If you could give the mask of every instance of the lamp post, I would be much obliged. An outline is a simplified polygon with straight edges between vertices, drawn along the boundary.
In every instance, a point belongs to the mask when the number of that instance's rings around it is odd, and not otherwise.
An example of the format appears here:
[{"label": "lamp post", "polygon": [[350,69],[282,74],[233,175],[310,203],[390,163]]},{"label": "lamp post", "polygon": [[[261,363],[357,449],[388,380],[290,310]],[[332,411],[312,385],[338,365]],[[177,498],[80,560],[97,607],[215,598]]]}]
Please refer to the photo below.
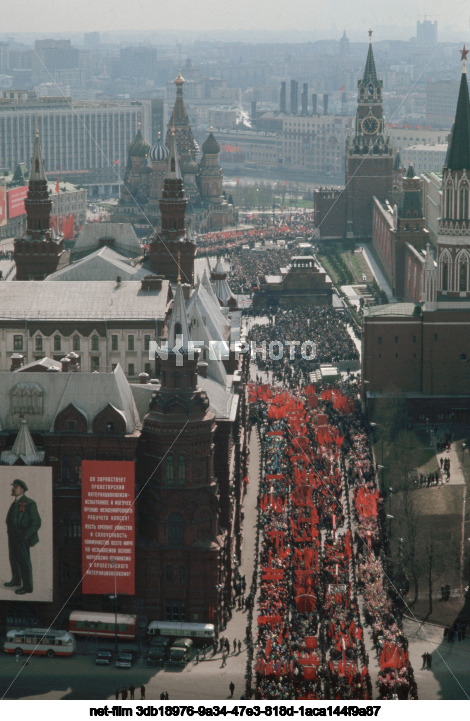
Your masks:
[{"label": "lamp post", "polygon": [[466,447],[466,443],[462,443],[462,448],[461,461],[461,465],[463,468],[464,454]]},{"label": "lamp post", "polygon": [[114,608],[115,622],[114,626],[115,634],[115,646],[114,650],[116,656],[118,653],[118,633],[117,610],[117,580],[116,563],[114,558],[111,558],[110,561],[114,571],[114,594],[113,598],[114,602]]}]

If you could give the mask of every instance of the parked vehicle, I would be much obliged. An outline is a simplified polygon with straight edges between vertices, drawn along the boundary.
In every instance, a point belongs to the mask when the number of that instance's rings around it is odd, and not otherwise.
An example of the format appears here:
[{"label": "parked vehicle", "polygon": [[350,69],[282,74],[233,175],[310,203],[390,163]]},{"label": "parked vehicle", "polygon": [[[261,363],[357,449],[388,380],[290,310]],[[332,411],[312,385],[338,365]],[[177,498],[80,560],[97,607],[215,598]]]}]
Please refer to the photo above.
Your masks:
[{"label": "parked vehicle", "polygon": [[119,614],[100,612],[76,611],[72,611],[69,618],[69,631],[75,635],[108,638],[114,638],[117,630],[117,635],[118,639],[134,640],[136,635],[136,630],[137,616],[130,614]]},{"label": "parked vehicle", "polygon": [[197,639],[199,638],[213,640],[215,637],[215,628],[213,624],[176,622],[170,621],[152,621],[148,627],[147,632],[149,636],[154,636],[163,635],[173,637],[182,637],[192,639]]},{"label": "parked vehicle", "polygon": [[193,641],[189,638],[182,638],[175,641],[171,647],[169,653],[169,661],[174,664],[183,665],[187,663],[190,659],[193,646]]},{"label": "parked vehicle", "polygon": [[133,658],[132,654],[128,653],[120,653],[114,665],[118,668],[131,668],[133,664]]},{"label": "parked vehicle", "polygon": [[28,628],[19,630],[9,630],[6,635],[4,646],[5,652],[19,655],[24,654],[28,654],[46,655],[51,658],[55,656],[69,656],[74,653],[76,646],[76,642],[73,636],[66,631],[50,629]]},{"label": "parked vehicle", "polygon": [[150,645],[147,658],[147,665],[154,666],[159,665],[163,665],[166,660],[167,660],[171,643],[169,636],[156,636],[151,639]]},{"label": "parked vehicle", "polygon": [[104,651],[99,651],[95,659],[95,664],[98,665],[110,665],[112,661],[113,657],[113,654],[109,651],[102,650]]}]

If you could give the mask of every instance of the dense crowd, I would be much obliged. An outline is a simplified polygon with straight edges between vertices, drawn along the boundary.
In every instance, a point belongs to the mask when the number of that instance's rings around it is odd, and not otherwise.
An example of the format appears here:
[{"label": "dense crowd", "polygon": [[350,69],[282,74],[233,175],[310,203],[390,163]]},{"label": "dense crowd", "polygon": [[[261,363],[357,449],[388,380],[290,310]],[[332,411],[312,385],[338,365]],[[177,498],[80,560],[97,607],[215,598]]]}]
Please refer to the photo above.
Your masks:
[{"label": "dense crowd", "polygon": [[416,698],[416,691],[398,611],[388,592],[381,561],[382,540],[379,519],[381,508],[368,441],[356,412],[353,395],[336,389],[326,389],[318,396],[313,386],[307,384],[296,394],[257,383],[250,386],[250,400],[256,410],[263,451],[263,468],[259,500],[261,574],[257,623],[258,630],[253,661],[255,696],[261,699],[370,699],[372,692],[358,593],[361,587],[367,621],[371,627],[380,665],[380,694],[382,698]]},{"label": "dense crowd", "polygon": [[[315,306],[307,308],[301,308],[286,310],[280,309],[270,318],[271,322],[267,324],[256,323],[250,328],[248,339],[259,346],[264,342],[268,351],[270,343],[279,342],[283,344],[283,357],[276,361],[275,357],[280,354],[274,345],[274,358],[270,357],[271,354],[258,352],[253,358],[260,370],[273,372],[275,379],[282,380],[289,385],[292,380],[297,385],[301,378],[308,383],[310,373],[318,368],[320,364],[331,363],[358,359],[358,352],[352,338],[348,333],[345,319],[333,308],[326,306]],[[302,358],[302,343],[307,341],[312,341],[316,347],[316,358]],[[293,340],[298,342],[295,348],[289,345]],[[304,355],[310,356],[309,346],[307,346]],[[295,357],[290,357],[295,351]]]}]

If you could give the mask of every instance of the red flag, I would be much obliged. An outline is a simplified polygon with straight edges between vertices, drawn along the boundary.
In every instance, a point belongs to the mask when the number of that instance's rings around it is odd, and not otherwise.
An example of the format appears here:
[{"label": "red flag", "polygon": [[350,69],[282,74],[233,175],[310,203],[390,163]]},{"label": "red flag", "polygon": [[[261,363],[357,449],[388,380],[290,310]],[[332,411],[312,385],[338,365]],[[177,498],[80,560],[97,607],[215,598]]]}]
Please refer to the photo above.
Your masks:
[{"label": "red flag", "polygon": [[344,83],[340,88],[339,91],[344,91],[345,87]]},{"label": "red flag", "polygon": [[59,194],[59,177],[58,175],[55,189],[56,194]]}]

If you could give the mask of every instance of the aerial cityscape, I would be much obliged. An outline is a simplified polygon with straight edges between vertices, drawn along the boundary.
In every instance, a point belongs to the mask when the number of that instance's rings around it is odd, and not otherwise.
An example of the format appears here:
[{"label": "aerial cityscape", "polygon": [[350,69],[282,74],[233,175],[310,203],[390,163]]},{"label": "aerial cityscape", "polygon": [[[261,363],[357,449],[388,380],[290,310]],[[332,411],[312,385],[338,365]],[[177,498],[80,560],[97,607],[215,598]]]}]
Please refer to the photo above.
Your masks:
[{"label": "aerial cityscape", "polygon": [[270,9],[260,0],[247,21],[222,19],[218,5],[164,7],[157,30],[146,20],[147,4],[112,8],[99,0],[94,17],[74,20],[76,12],[50,2],[48,27],[32,3],[23,23],[13,8],[0,35],[0,506],[0,696],[1,700],[186,701],[213,703],[303,702],[460,701],[470,699],[470,513],[465,496],[470,479],[470,101],[467,74],[470,19],[445,21],[436,2],[383,12],[364,6],[353,22],[319,9],[317,24],[298,20],[305,3]]}]

